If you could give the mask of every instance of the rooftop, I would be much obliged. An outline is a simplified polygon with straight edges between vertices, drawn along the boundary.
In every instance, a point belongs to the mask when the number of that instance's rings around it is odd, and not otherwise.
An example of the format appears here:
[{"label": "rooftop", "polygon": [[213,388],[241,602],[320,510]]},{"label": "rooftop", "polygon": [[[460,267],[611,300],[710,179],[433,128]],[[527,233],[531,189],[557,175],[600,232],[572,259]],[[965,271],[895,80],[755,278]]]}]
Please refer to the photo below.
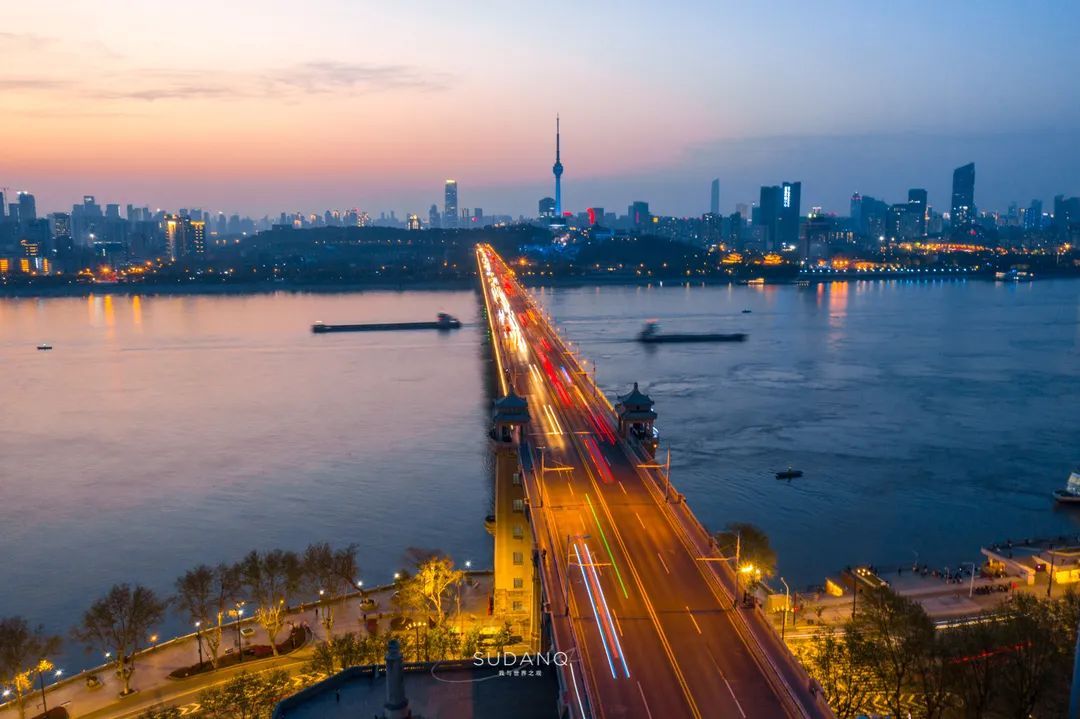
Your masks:
[{"label": "rooftop", "polygon": [[[405,665],[404,687],[414,719],[494,719],[511,716],[517,719],[555,719],[559,716],[557,667],[518,664],[520,669],[478,666],[469,661]],[[375,677],[372,667],[353,667],[282,701],[275,710],[273,719],[381,719],[387,694],[385,673],[381,669]]]}]

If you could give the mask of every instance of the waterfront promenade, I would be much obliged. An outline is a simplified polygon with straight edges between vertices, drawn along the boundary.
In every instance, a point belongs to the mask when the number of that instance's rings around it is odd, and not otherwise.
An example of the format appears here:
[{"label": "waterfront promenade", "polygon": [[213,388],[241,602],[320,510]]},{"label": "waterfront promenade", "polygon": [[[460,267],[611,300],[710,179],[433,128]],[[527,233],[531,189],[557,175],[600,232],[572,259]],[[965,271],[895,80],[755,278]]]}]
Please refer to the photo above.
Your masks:
[{"label": "waterfront promenade", "polygon": [[[329,637],[314,610],[323,603],[308,603],[294,608],[287,617],[286,625],[306,626],[310,631],[308,643],[293,652],[276,657],[251,660],[185,679],[169,679],[170,672],[198,663],[199,655],[196,634],[189,634],[163,642],[139,652],[132,684],[138,692],[120,699],[121,681],[115,674],[115,665],[101,665],[72,676],[45,688],[48,708],[64,707],[72,717],[83,719],[133,719],[147,709],[161,704],[181,706],[186,714],[196,712],[199,693],[224,683],[242,672],[286,671],[293,679],[293,686],[298,689],[324,677],[305,672],[315,644]],[[376,619],[379,633],[389,633],[391,620],[398,615],[391,604],[396,585],[389,585],[334,600],[334,625],[330,636],[339,636],[351,632],[367,632],[367,620]],[[469,572],[462,588],[460,621],[463,626],[496,626],[497,619],[486,614],[492,578],[491,572]],[[253,619],[245,619],[241,627],[253,629],[255,633],[243,639],[245,647],[270,644],[265,632]],[[236,624],[232,622],[224,627],[220,653],[236,646]],[[37,690],[26,702],[27,718],[42,712],[41,692]],[[19,713],[13,702],[0,706],[0,719],[15,719]],[[96,675],[102,684],[92,689],[87,687],[86,678]],[[362,605],[362,598],[374,599],[375,607]],[[279,643],[287,632],[278,636]]]}]

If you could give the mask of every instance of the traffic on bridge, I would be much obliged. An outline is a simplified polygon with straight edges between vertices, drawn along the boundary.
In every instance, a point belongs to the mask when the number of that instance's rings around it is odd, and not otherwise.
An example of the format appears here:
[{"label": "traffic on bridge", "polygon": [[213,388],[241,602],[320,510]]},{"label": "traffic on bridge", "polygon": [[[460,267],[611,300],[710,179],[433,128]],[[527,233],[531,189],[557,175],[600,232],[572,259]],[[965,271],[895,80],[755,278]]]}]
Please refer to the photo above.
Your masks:
[{"label": "traffic on bridge", "polygon": [[[566,703],[575,717],[736,717],[828,717],[832,715],[801,669],[757,610],[736,606],[736,574],[676,492],[671,491],[667,475],[653,457],[655,442],[653,435],[620,427],[615,406],[608,400],[541,307],[516,279],[514,272],[489,245],[476,248],[501,392],[527,398],[531,422],[519,452],[528,495],[530,523],[538,550],[552,632],[557,648],[580,657]],[[620,399],[620,407],[652,402],[636,389]]]}]

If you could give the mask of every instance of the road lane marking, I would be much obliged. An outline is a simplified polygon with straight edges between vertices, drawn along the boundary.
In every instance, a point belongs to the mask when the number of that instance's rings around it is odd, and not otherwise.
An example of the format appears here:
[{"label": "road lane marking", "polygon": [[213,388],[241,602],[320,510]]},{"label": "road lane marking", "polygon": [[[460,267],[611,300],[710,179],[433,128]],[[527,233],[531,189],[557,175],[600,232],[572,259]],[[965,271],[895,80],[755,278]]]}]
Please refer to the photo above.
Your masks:
[{"label": "road lane marking", "polygon": [[670,574],[670,571],[659,552],[657,552],[658,559],[659,559],[667,574]]},{"label": "road lane marking", "polygon": [[703,633],[701,629],[688,606],[685,606],[691,621],[693,624],[699,635]]},{"label": "road lane marking", "polygon": [[645,525],[640,516],[637,512],[634,512],[634,514],[642,528],[645,529]]},{"label": "road lane marking", "polygon": [[[642,700],[643,704],[644,705],[649,719],[652,719],[651,711],[646,700],[642,686],[639,680],[637,683]],[[745,714],[743,718],[745,719]]]},{"label": "road lane marking", "polygon": [[586,494],[586,499],[596,524],[602,540],[610,559],[620,586],[624,595],[628,600],[628,591],[625,585],[611,548],[600,522],[599,518],[588,494]]},{"label": "road lane marking", "polygon": [[619,479],[618,484],[620,488],[624,494],[628,494],[627,490],[626,489],[621,480],[620,481]]},{"label": "road lane marking", "polygon": [[746,715],[731,686],[711,651],[707,649],[707,653],[724,682],[743,719],[746,719]]}]

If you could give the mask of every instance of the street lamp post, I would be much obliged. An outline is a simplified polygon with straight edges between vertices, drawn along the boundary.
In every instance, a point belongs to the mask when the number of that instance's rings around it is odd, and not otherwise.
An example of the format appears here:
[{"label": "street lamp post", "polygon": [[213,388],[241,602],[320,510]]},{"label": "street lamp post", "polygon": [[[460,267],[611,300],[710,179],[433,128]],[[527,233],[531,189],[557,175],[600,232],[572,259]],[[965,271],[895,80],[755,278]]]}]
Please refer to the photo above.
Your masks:
[{"label": "street lamp post", "polygon": [[201,627],[202,621],[200,620],[195,622],[196,633],[198,649],[199,664],[200,670],[204,661],[203,656],[201,636]]},{"label": "street lamp post", "polygon": [[974,583],[976,570],[976,562],[967,562],[971,567],[971,575],[969,585],[969,598],[972,598],[973,596]]},{"label": "street lamp post", "polygon": [[780,576],[780,580],[785,588],[785,602],[783,610],[783,614],[781,635],[781,639],[784,640],[786,632],[786,620],[789,609],[790,593],[789,587],[784,578]]},{"label": "street lamp post", "polygon": [[242,617],[245,609],[241,606],[238,606],[236,612],[237,617],[236,621],[238,654],[239,656],[238,662],[243,663],[243,652],[241,628]]},{"label": "street lamp post", "polygon": [[1054,578],[1055,562],[1054,546],[1051,543],[1048,547],[1051,560],[1047,593],[1047,597],[1051,599]]}]

